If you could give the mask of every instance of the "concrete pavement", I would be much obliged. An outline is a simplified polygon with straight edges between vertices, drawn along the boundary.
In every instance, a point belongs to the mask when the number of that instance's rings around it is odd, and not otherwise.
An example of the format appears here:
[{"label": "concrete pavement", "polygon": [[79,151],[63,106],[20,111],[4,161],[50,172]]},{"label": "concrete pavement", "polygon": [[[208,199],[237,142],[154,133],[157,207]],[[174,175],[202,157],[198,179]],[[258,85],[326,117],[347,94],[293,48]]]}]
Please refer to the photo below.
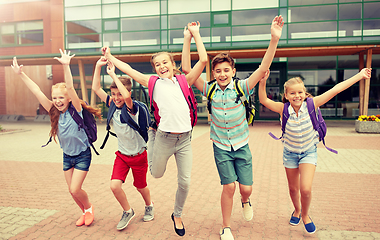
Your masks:
[{"label": "concrete pavement", "polygon": [[[109,188],[110,177],[117,144],[116,138],[110,137],[104,150],[99,150],[100,156],[93,155],[92,165],[83,186],[95,208],[95,222],[89,227],[76,227],[75,223],[81,213],[69,194],[62,170],[62,151],[58,144],[50,143],[46,148],[40,148],[48,139],[50,124],[28,120],[13,122],[0,122],[2,127],[11,131],[0,134],[0,239],[180,239],[173,230],[173,224],[169,217],[173,210],[176,185],[176,169],[174,158],[170,159],[164,177],[156,180],[148,174],[148,183],[155,206],[155,219],[150,222],[143,222],[144,204],[140,195],[132,185],[132,177],[128,177],[123,187],[136,215],[125,230],[117,231],[116,226],[121,216],[122,210]],[[310,214],[317,227],[317,232],[312,235],[305,233],[303,224],[293,227],[288,224],[293,208],[289,197],[286,178],[282,162],[282,146],[280,141],[273,140],[267,133],[271,131],[277,135],[281,135],[279,122],[257,122],[250,129],[250,147],[253,155],[254,171],[254,182],[251,200],[254,210],[254,219],[247,223],[242,216],[238,190],[235,195],[231,229],[236,239],[380,239],[380,134],[357,134],[354,129],[354,121],[327,121],[328,131],[326,139],[327,146],[338,150],[339,154],[335,155],[326,150],[321,143],[318,147],[318,165],[313,184],[313,197]],[[199,123],[194,129],[192,145],[194,157],[191,188],[183,213],[183,219],[187,234],[181,239],[219,239],[219,230],[221,225],[220,194],[222,189],[214,162],[208,124]],[[105,135],[105,123],[100,123],[98,129],[98,141],[94,144],[98,150]]]}]

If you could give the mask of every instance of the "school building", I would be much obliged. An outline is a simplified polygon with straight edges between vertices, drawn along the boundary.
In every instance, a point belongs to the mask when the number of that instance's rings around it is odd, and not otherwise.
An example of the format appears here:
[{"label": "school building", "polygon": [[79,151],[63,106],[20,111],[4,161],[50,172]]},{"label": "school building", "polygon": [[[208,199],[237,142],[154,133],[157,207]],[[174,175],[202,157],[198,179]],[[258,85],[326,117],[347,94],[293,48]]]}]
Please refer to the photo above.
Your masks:
[{"label": "school building", "polygon": [[[380,114],[380,1],[366,0],[265,0],[112,0],[0,0],[0,115],[14,115],[33,116],[44,113],[37,100],[11,68],[12,58],[16,56],[19,63],[24,65],[24,70],[41,88],[46,95],[50,98],[52,84],[63,81],[62,67],[53,57],[60,56],[59,48],[69,50],[77,55],[72,59],[71,67],[79,96],[93,105],[101,103],[91,91],[92,76],[95,64],[101,55],[100,50],[102,46],[110,46],[112,54],[131,65],[135,69],[146,74],[154,74],[149,61],[152,53],[163,51],[172,52],[179,66],[183,40],[183,29],[188,22],[199,21],[201,25],[201,35],[207,50],[210,61],[219,52],[229,52],[236,60],[237,77],[246,78],[258,67],[269,43],[271,21],[277,15],[283,15],[285,23],[267,85],[268,96],[280,102],[284,81],[297,75],[303,79],[308,91],[314,95],[319,95],[338,83],[354,75],[363,67],[372,67],[372,78],[364,80],[343,92],[321,107],[324,118],[343,119],[354,119],[362,113]],[[278,119],[278,115],[260,106],[257,93],[258,85],[254,95],[258,111],[256,119]],[[207,117],[206,101],[197,93],[199,117]],[[142,89],[136,82],[134,88],[134,97],[143,101],[148,101]],[[112,81],[103,70],[102,85],[106,90]],[[203,78],[212,79],[211,69],[209,65],[204,69]],[[198,59],[194,42],[192,48],[193,64]]]}]

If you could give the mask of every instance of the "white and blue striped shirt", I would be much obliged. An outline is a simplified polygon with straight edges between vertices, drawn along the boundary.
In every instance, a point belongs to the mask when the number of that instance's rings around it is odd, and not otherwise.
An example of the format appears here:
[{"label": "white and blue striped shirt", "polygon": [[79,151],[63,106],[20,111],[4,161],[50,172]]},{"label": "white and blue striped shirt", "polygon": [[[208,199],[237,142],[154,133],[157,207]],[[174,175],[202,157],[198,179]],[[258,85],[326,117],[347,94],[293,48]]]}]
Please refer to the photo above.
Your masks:
[{"label": "white and blue striped shirt", "polygon": [[319,139],[318,132],[314,130],[309,114],[307,107],[306,102],[303,102],[298,112],[298,117],[292,106],[290,104],[288,109],[289,113],[289,118],[285,127],[285,131],[284,135],[282,139],[284,148],[291,152],[300,153],[306,152],[308,150],[312,147],[319,143]]}]

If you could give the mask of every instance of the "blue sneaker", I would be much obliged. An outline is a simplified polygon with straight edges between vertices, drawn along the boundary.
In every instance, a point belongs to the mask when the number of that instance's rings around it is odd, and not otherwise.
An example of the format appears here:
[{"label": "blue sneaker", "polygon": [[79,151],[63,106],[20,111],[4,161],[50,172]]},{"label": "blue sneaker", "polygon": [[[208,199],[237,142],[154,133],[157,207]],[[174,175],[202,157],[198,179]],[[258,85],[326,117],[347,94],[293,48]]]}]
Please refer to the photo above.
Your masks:
[{"label": "blue sneaker", "polygon": [[316,227],[313,222],[311,218],[309,217],[311,221],[311,222],[307,224],[303,224],[305,225],[305,229],[309,234],[313,234],[316,230]]},{"label": "blue sneaker", "polygon": [[301,213],[300,216],[298,218],[294,216],[293,217],[294,212],[293,210],[293,213],[292,213],[290,221],[289,220],[290,225],[296,226],[297,225],[300,223]]}]

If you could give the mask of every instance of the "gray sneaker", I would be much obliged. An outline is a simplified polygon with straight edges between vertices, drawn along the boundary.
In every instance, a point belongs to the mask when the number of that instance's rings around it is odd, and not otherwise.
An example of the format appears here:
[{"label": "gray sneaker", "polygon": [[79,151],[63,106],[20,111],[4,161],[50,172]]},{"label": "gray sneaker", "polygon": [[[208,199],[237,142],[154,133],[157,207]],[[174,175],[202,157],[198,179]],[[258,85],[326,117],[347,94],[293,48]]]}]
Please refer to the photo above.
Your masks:
[{"label": "gray sneaker", "polygon": [[150,221],[154,219],[154,206],[145,206],[145,213],[143,219],[143,221]]},{"label": "gray sneaker", "polygon": [[133,210],[132,208],[132,213],[129,213],[125,211],[123,211],[123,214],[120,221],[117,226],[117,230],[122,230],[127,227],[130,221],[135,215],[134,211]]}]

